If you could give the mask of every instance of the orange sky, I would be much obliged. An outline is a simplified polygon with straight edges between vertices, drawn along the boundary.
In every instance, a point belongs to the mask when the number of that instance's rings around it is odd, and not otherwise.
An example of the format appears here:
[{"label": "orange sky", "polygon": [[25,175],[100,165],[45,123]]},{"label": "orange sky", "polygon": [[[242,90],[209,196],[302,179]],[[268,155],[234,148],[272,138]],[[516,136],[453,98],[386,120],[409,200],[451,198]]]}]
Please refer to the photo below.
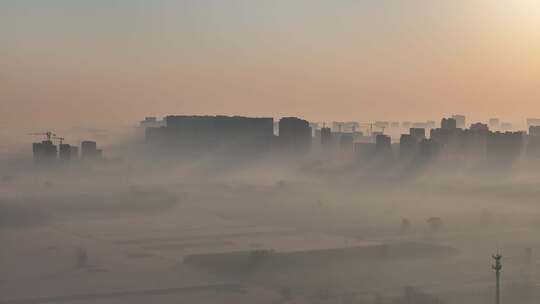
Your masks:
[{"label": "orange sky", "polygon": [[128,124],[148,115],[185,114],[234,114],[260,116],[298,115],[312,120],[424,120],[461,112],[476,120],[495,116],[523,123],[525,117],[540,116],[540,4],[532,0],[460,0],[438,1],[343,0],[333,1],[303,0],[249,1],[245,0],[169,1],[94,1],[85,2],[61,0],[22,1],[0,3],[0,99],[0,126],[27,126],[38,129],[57,126]]}]

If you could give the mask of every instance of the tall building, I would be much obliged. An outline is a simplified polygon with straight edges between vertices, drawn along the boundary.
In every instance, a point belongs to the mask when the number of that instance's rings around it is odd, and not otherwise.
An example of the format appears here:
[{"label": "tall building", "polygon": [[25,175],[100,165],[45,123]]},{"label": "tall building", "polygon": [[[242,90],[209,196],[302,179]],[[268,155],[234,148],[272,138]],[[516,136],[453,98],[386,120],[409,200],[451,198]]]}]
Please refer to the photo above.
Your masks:
[{"label": "tall building", "polygon": [[524,134],[521,132],[494,132],[488,134],[487,141],[487,157],[491,159],[502,160],[512,160],[521,155],[524,145]]},{"label": "tall building", "polygon": [[527,155],[531,157],[540,157],[540,126],[530,126],[529,129],[529,134],[527,142]]},{"label": "tall building", "polygon": [[424,139],[424,140],[420,142],[419,149],[419,154],[422,160],[427,161],[432,160],[438,157],[441,152],[441,144],[436,141],[432,139]]},{"label": "tall building", "polygon": [[452,118],[453,119],[456,121],[456,127],[458,128],[462,128],[462,129],[466,127],[466,117],[463,115],[453,115]]},{"label": "tall building", "polygon": [[332,132],[330,128],[324,127],[322,128],[321,129],[320,135],[321,137],[321,145],[326,148],[332,145]]},{"label": "tall building", "polygon": [[53,144],[51,140],[46,140],[39,143],[33,143],[32,147],[33,149],[33,159],[36,164],[50,164],[55,162],[57,158],[57,146]]},{"label": "tall building", "polygon": [[391,153],[391,137],[386,135],[381,134],[376,136],[375,149],[377,154],[384,154]]},{"label": "tall building", "polygon": [[70,147],[71,153],[70,159],[79,159],[79,147],[75,146],[72,146]]},{"label": "tall building", "polygon": [[441,128],[444,129],[448,130],[452,129],[456,129],[457,127],[457,123],[455,119],[453,118],[443,118],[441,121]]},{"label": "tall building", "polygon": [[284,148],[288,149],[301,150],[306,150],[310,148],[312,141],[312,132],[310,127],[308,121],[294,117],[285,117],[280,119],[279,124],[279,137],[280,145]]},{"label": "tall building", "polygon": [[60,144],[59,147],[59,160],[64,162],[68,162],[71,160],[72,152],[72,147],[68,144]]},{"label": "tall building", "polygon": [[441,128],[431,129],[430,132],[430,139],[437,143],[440,149],[444,150],[445,155],[452,157],[457,156],[461,145],[460,141],[463,130],[456,127],[456,121],[452,118],[443,118],[441,121]]},{"label": "tall building", "polygon": [[489,128],[487,124],[484,124],[479,122],[477,123],[471,124],[470,128],[468,128],[472,131],[489,131]]},{"label": "tall building", "polygon": [[170,151],[175,155],[180,155],[184,156],[188,155],[195,156],[208,152],[230,153],[236,155],[243,154],[252,151],[264,151],[270,146],[274,139],[274,127],[273,118],[255,118],[236,116],[189,116],[182,115],[178,116],[167,116],[165,119],[165,126],[157,128],[146,128],[146,141],[150,144]]},{"label": "tall building", "polygon": [[424,139],[426,138],[426,133],[424,128],[410,128],[409,133],[417,142],[419,142]]},{"label": "tall building", "polygon": [[419,142],[413,135],[409,134],[402,134],[400,138],[400,147],[399,154],[401,158],[411,158],[417,153],[418,145]]},{"label": "tall building", "polygon": [[102,157],[102,150],[98,149],[97,148],[97,143],[93,141],[83,141],[81,144],[81,158],[84,159],[90,160],[91,159],[98,159]]},{"label": "tall building", "polygon": [[529,126],[529,136],[534,137],[540,137],[540,125],[538,126]]}]

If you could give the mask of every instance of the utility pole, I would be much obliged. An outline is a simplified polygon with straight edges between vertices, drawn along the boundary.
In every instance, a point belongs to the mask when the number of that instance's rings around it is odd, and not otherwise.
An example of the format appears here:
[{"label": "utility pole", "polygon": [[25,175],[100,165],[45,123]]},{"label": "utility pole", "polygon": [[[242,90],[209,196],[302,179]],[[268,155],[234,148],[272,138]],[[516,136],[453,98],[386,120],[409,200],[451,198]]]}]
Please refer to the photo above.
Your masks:
[{"label": "utility pole", "polygon": [[493,260],[494,258],[495,263],[492,267],[496,274],[496,287],[495,304],[500,304],[500,274],[502,267],[501,258],[502,260],[502,254],[501,256],[498,252],[497,254],[492,256]]}]

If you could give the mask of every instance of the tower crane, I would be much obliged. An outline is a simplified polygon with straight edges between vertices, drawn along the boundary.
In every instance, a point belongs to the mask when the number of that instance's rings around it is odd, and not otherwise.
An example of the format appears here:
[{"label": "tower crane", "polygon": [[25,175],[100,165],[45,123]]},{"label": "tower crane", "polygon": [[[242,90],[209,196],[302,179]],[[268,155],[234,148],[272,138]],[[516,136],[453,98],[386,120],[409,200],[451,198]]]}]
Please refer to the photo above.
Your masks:
[{"label": "tower crane", "polygon": [[45,136],[48,141],[52,140],[51,139],[51,138],[56,136],[56,134],[50,131],[47,131],[43,133],[31,133],[27,135],[41,136]]},{"label": "tower crane", "polygon": [[58,136],[54,135],[53,138],[53,139],[58,140],[60,146],[61,144],[62,146],[64,139],[65,141],[65,138]]}]

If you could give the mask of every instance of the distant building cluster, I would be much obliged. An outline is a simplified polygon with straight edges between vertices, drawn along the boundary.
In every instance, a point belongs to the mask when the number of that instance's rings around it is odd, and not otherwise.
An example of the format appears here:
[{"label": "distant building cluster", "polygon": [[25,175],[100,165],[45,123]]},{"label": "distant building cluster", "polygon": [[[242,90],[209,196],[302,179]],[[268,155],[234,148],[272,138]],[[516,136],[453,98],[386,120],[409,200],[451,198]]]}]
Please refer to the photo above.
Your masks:
[{"label": "distant building cluster", "polygon": [[[94,160],[102,158],[102,150],[97,148],[96,142],[92,141],[85,141],[81,142],[81,150],[79,154],[79,147],[63,143],[63,138],[57,136],[51,132],[47,132],[42,134],[32,134],[35,135],[45,135],[47,139],[40,142],[36,142],[32,144],[33,156],[34,163],[38,165],[45,165],[59,163],[68,163],[68,162],[80,159],[89,160]],[[53,141],[58,140],[60,144],[56,145]]]},{"label": "distant building cluster", "polygon": [[528,133],[523,131],[511,131],[512,125],[493,117],[486,123],[472,123],[468,127],[465,115],[454,115],[441,119],[439,127],[435,121],[416,122],[376,121],[372,123],[346,122],[318,123],[295,117],[285,117],[276,122],[271,118],[255,118],[236,116],[167,116],[163,121],[149,116],[140,125],[145,128],[146,142],[152,145],[168,148],[178,153],[190,154],[211,151],[229,151],[250,153],[260,151],[294,151],[304,153],[316,151],[323,153],[334,151],[356,155],[359,159],[380,158],[411,159],[427,160],[437,158],[458,158],[512,160],[521,155],[540,156],[540,119],[527,119]]},{"label": "distant building cluster", "polygon": [[274,118],[255,118],[235,116],[166,116],[163,126],[145,127],[146,141],[150,144],[162,147],[171,148],[189,154],[210,151],[249,152],[265,151],[277,147],[295,150],[307,150],[312,144],[312,129],[308,121],[293,117],[282,118],[278,124],[278,135],[274,135]]}]

